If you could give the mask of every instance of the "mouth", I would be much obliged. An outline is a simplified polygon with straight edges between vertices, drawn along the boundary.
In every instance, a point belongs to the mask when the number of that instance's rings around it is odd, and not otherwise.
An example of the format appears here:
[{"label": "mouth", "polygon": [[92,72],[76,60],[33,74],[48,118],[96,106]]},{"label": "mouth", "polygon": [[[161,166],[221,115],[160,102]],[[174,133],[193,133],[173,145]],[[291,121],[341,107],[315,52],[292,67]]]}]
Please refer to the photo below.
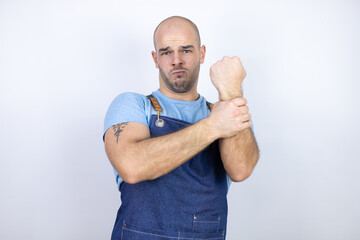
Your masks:
[{"label": "mouth", "polygon": [[185,74],[185,70],[175,70],[177,71],[173,71],[172,74],[176,76],[180,76],[184,74]]}]

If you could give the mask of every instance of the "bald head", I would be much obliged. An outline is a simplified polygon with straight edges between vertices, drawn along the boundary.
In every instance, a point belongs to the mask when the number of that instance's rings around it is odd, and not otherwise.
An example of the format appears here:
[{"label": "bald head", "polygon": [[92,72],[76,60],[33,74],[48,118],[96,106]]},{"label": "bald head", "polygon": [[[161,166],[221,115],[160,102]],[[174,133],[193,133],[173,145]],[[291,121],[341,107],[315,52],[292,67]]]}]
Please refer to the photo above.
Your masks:
[{"label": "bald head", "polygon": [[194,32],[198,46],[199,48],[201,44],[201,42],[200,35],[197,26],[190,20],[186,18],[179,16],[172,16],[162,21],[156,28],[154,32],[153,38],[155,50],[157,50],[157,36],[159,31],[166,31],[172,28],[183,27],[187,27],[191,28]]}]

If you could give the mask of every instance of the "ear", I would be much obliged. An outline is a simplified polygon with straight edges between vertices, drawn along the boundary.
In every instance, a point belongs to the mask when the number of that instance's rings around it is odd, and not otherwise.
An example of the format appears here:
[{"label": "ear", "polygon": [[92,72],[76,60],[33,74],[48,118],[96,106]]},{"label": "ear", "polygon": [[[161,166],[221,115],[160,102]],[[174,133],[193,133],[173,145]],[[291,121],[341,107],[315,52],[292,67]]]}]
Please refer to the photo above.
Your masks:
[{"label": "ear", "polygon": [[152,51],[152,55],[156,68],[160,68],[159,67],[157,59],[157,56],[155,51]]},{"label": "ear", "polygon": [[202,45],[200,48],[200,64],[202,64],[204,62],[206,53],[206,49],[205,45]]}]

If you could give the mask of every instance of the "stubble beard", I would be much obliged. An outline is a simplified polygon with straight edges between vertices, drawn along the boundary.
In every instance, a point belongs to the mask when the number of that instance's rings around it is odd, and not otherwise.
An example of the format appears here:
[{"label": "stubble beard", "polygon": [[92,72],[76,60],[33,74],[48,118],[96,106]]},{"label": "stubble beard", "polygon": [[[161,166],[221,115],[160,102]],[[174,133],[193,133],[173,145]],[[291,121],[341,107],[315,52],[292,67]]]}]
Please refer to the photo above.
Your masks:
[{"label": "stubble beard", "polygon": [[[178,93],[186,93],[190,91],[194,86],[197,82],[197,81],[199,74],[200,68],[200,64],[198,64],[191,72],[187,72],[182,76],[176,77],[175,75],[175,79],[171,81],[169,78],[159,66],[159,70],[160,74],[167,88],[173,92]],[[174,70],[182,70],[182,68],[175,68],[168,74],[171,75]],[[178,80],[178,78],[183,78],[182,80]]]}]

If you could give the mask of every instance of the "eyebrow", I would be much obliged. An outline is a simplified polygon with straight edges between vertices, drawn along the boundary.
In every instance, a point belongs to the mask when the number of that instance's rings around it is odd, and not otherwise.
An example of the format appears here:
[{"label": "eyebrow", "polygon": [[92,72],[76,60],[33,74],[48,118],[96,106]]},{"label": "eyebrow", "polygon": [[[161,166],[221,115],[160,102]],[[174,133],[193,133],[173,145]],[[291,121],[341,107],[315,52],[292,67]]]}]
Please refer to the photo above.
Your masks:
[{"label": "eyebrow", "polygon": [[193,48],[195,47],[192,45],[186,45],[181,47],[184,49]]},{"label": "eyebrow", "polygon": [[[186,46],[181,46],[182,49],[186,49],[193,48],[195,47],[192,45],[184,45]],[[169,45],[168,47],[162,48],[159,49],[159,53],[160,52],[168,51],[170,49]]]},{"label": "eyebrow", "polygon": [[170,47],[165,47],[167,48],[161,48],[160,47],[159,52],[165,51],[168,51]]}]

